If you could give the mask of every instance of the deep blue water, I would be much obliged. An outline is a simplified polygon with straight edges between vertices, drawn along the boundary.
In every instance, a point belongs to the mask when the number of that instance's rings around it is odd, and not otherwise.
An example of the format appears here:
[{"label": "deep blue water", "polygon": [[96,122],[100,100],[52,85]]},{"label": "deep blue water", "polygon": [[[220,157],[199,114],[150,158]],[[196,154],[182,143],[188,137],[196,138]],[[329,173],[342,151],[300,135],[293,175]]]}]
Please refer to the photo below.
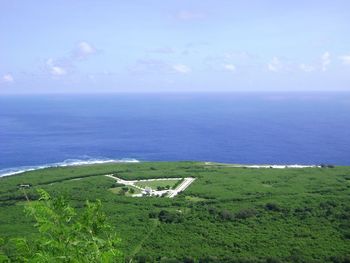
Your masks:
[{"label": "deep blue water", "polygon": [[310,164],[329,163],[341,165],[350,165],[350,93],[328,94],[309,93],[301,94],[236,94],[161,94],[81,95],[19,96],[0,96],[0,169],[12,167],[36,165],[59,162],[69,159],[110,158],[134,158],[147,161],[156,160],[193,160],[259,164]]}]

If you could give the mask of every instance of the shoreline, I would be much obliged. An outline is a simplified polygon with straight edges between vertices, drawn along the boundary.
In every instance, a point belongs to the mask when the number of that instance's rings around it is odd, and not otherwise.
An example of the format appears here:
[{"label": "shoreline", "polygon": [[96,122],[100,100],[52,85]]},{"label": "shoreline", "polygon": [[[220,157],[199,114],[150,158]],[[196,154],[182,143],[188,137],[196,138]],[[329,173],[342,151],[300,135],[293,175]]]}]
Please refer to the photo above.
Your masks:
[{"label": "shoreline", "polygon": [[268,164],[259,165],[257,164],[224,164],[208,162],[205,162],[205,165],[209,165],[207,166],[214,165],[219,165],[227,167],[240,168],[248,168],[257,169],[261,168],[270,169],[270,168],[275,169],[282,169],[291,168],[295,169],[306,168],[320,168],[323,166],[319,165],[306,165],[294,164],[290,165],[288,164],[284,165]]},{"label": "shoreline", "polygon": [[1,169],[0,172],[0,178],[3,177],[21,174],[22,173],[50,168],[64,167],[73,166],[92,165],[95,164],[116,163],[139,163],[140,161],[136,159],[130,159],[127,158],[123,159],[89,159],[87,160],[69,159],[62,162],[52,163],[40,165],[26,166],[25,166],[10,168]]},{"label": "shoreline", "polygon": [[[89,159],[85,160],[75,159],[69,159],[62,162],[52,163],[40,165],[27,166],[23,166],[10,168],[5,168],[0,170],[0,178],[3,177],[21,174],[22,173],[50,168],[64,167],[73,166],[78,166],[99,164],[116,163],[139,163],[142,161],[132,158],[114,159],[100,158],[102,159],[95,158],[97,159]],[[321,168],[321,165],[313,165],[291,164],[232,164],[228,163],[208,162],[203,161],[203,164],[207,166],[213,166],[217,165],[222,166],[236,168],[246,168],[257,169],[262,168],[269,169],[267,168],[277,169],[294,168],[292,169],[309,168]],[[153,161],[156,162],[165,162],[163,161]],[[146,160],[141,162],[147,162]],[[172,162],[178,162],[177,160]]]}]

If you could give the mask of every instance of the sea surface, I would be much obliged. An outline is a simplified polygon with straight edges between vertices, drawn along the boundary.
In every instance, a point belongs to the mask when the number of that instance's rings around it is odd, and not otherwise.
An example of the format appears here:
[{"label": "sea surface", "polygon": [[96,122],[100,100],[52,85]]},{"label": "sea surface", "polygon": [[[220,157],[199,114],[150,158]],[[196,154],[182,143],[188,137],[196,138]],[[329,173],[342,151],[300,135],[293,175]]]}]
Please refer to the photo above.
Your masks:
[{"label": "sea surface", "polygon": [[60,95],[42,95],[0,96],[0,175],[34,166],[61,165],[117,160],[164,161],[193,160],[248,164],[321,164],[350,165],[350,93],[236,93],[176,94],[169,94]]}]

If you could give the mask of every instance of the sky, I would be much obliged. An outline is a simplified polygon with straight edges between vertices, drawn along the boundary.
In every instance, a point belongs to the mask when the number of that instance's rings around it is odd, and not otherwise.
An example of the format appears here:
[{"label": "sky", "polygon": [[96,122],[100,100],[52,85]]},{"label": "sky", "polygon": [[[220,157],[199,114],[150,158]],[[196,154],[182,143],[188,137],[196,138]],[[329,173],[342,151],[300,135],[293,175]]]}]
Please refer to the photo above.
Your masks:
[{"label": "sky", "polygon": [[180,0],[100,1],[78,0],[43,1],[0,0],[0,94],[80,93],[141,92],[251,92],[274,91],[280,92],[293,91],[350,91],[350,1],[346,0],[299,0],[289,1],[267,0]]}]

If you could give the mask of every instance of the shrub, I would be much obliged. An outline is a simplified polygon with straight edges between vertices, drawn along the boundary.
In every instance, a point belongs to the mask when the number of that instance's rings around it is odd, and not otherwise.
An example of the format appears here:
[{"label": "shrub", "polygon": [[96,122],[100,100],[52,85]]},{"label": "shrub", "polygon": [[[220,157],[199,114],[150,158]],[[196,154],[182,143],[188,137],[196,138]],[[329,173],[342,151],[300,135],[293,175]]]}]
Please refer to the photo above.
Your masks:
[{"label": "shrub", "polygon": [[213,256],[207,256],[207,257],[199,259],[199,263],[212,263],[216,262],[214,263],[220,262],[218,258]]},{"label": "shrub", "polygon": [[182,215],[178,214],[180,213],[170,212],[166,210],[161,210],[159,213],[158,218],[161,222],[166,223],[179,223],[183,221]]},{"label": "shrub", "polygon": [[149,213],[149,218],[157,218],[158,217],[158,213],[155,211],[153,211]]},{"label": "shrub", "polygon": [[181,263],[181,261],[180,261],[175,258],[169,258],[165,257],[161,259],[160,262],[161,263]]},{"label": "shrub", "polygon": [[274,211],[281,211],[281,209],[278,204],[274,203],[268,203],[265,205],[265,209],[267,210]]},{"label": "shrub", "polygon": [[252,217],[254,217],[257,213],[258,212],[254,209],[245,209],[243,210],[242,210],[236,213],[235,216],[238,219],[246,219]]},{"label": "shrub", "polygon": [[23,238],[13,239],[16,246],[16,253],[15,258],[10,258],[15,262],[123,262],[122,254],[117,247],[120,242],[112,229],[106,222],[106,217],[101,210],[101,201],[93,202],[86,201],[85,210],[80,214],[68,204],[64,198],[52,199],[50,195],[43,190],[39,190],[40,197],[39,201],[33,202],[26,206],[25,210],[28,215],[34,218],[36,222],[35,227],[39,230],[40,236],[30,242]]},{"label": "shrub", "polygon": [[276,258],[270,257],[266,259],[266,263],[278,263],[282,262],[282,261]]},{"label": "shrub", "polygon": [[350,263],[350,255],[345,255],[347,256],[334,256],[330,257],[330,262],[337,263]]},{"label": "shrub", "polygon": [[212,214],[213,215],[217,213],[217,209],[214,207],[209,207],[208,210],[209,214]]},{"label": "shrub", "polygon": [[[134,258],[136,262],[140,263],[144,263],[153,262],[152,258],[148,256],[143,255],[139,255]],[[130,262],[132,262],[131,260]]]},{"label": "shrub", "polygon": [[227,220],[233,220],[235,216],[230,211],[226,210],[222,210],[219,214],[219,215],[221,219],[226,221]]},{"label": "shrub", "polygon": [[195,263],[195,259],[194,259],[191,257],[186,257],[181,261],[184,263]]}]

